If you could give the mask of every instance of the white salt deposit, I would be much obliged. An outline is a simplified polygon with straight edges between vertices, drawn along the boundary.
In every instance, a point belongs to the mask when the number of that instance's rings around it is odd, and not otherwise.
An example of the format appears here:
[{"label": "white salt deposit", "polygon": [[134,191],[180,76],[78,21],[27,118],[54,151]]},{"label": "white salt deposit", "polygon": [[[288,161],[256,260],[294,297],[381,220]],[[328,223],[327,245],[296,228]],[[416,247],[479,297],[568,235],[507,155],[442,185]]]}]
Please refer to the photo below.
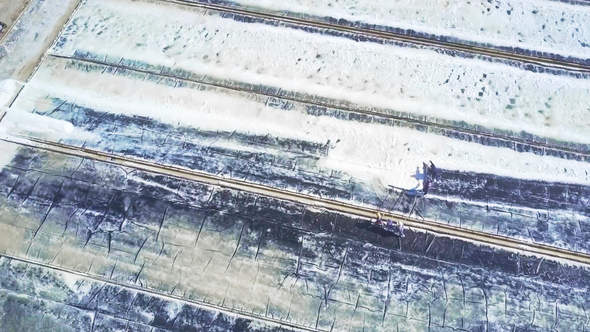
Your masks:
[{"label": "white salt deposit", "polygon": [[53,48],[52,53],[69,57],[76,51],[86,51],[180,69],[224,79],[267,85],[314,95],[343,100],[363,105],[381,107],[444,119],[460,121],[519,132],[523,130],[537,135],[575,142],[590,143],[590,80],[527,71],[496,63],[441,55],[433,51],[354,41],[348,39],[259,24],[249,24],[219,17],[213,12],[209,15],[198,9],[178,5],[140,1],[89,0],[78,11],[72,25],[64,35],[67,39],[64,45]]},{"label": "white salt deposit", "polygon": [[[343,171],[358,179],[382,187],[390,185],[413,189],[420,181],[413,176],[424,161],[432,160],[439,167],[459,170],[490,173],[527,179],[587,184],[590,180],[590,165],[586,163],[528,153],[519,153],[509,149],[485,146],[413,130],[382,125],[341,120],[326,116],[318,117],[307,114],[301,105],[290,111],[285,111],[266,106],[263,99],[256,100],[251,94],[230,92],[226,90],[200,90],[188,87],[177,88],[123,75],[103,74],[99,71],[90,72],[64,67],[64,60],[53,59],[44,65],[25,89],[6,118],[4,126],[13,134],[32,133],[31,127],[48,121],[44,117],[27,115],[34,107],[43,112],[42,105],[48,105],[46,97],[55,97],[98,110],[118,114],[146,116],[168,124],[186,126],[212,131],[236,132],[304,140],[320,143],[332,142],[334,147],[327,156],[320,159],[320,165],[328,169]],[[82,135],[69,133],[64,135],[57,126],[52,130],[47,130],[42,134],[54,139]],[[22,116],[27,117],[27,121],[22,121]],[[235,146],[238,151],[243,147]]]},{"label": "white salt deposit", "polygon": [[587,29],[587,22],[590,22],[590,6],[574,5],[559,1],[534,0],[457,1],[425,0],[421,1],[409,0],[340,0],[336,1],[314,0],[297,0],[285,1],[263,0],[233,0],[237,4],[275,12],[288,11],[293,15],[309,15],[332,18],[411,30],[424,33],[458,38],[463,40],[508,47],[516,47],[578,57],[586,60],[590,55],[590,29]]}]

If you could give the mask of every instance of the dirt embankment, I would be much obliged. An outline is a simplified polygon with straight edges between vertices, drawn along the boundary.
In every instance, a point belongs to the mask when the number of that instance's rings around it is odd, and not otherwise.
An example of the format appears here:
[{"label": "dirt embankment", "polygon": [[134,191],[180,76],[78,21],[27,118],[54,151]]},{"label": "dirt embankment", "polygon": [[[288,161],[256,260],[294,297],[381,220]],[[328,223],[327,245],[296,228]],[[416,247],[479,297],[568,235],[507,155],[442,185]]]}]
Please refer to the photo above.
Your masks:
[{"label": "dirt embankment", "polygon": [[17,19],[26,6],[29,2],[29,0],[15,0],[11,1],[0,2],[0,38],[4,36],[12,25]]}]

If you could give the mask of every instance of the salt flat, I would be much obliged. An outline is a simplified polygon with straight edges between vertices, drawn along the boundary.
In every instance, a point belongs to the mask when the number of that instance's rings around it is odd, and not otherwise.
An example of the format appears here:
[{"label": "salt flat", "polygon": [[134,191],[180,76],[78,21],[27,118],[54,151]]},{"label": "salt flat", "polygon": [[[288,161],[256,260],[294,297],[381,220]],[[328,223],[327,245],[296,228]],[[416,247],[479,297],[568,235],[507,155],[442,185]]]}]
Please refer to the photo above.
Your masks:
[{"label": "salt flat", "polygon": [[213,3],[233,7],[250,9],[290,17],[303,18],[357,27],[371,28],[382,31],[392,31],[413,36],[419,36],[444,41],[448,41],[513,51],[517,53],[560,58],[567,58],[571,61],[588,63],[588,48],[590,44],[590,34],[583,23],[590,21],[590,8],[586,2],[574,0],[558,1],[467,1],[463,2],[443,1],[379,1],[357,0],[331,1],[303,0],[280,2],[267,0],[259,1],[247,0],[219,1],[186,0],[195,3]]},{"label": "salt flat", "polygon": [[[415,2],[297,0],[292,2],[119,0],[51,2],[31,0],[0,43],[0,167],[0,329],[60,329],[68,331],[228,331],[413,331],[588,330],[590,231],[590,74],[581,69],[588,64],[588,4],[574,1]],[[404,35],[406,40],[361,33],[367,30]],[[469,47],[481,47],[494,51],[481,55]]]}]

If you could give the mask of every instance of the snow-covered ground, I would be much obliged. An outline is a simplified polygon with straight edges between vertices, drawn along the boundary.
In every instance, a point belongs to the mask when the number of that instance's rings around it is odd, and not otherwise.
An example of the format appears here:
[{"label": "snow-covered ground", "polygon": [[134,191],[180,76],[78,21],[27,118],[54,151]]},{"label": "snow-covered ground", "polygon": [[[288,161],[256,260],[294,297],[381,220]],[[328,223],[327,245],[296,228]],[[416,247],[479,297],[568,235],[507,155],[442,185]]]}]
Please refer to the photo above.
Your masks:
[{"label": "snow-covered ground", "polygon": [[246,23],[222,17],[216,12],[205,13],[199,9],[170,4],[141,1],[86,0],[57,44],[50,52],[62,56],[72,56],[77,53],[89,52],[99,57],[108,56],[107,62],[122,58],[215,77],[219,79],[265,85],[364,105],[388,108],[403,112],[518,132],[524,131],[537,135],[572,142],[590,143],[588,131],[590,124],[590,79],[561,74],[536,73],[500,63],[444,55],[432,50],[369,42],[361,42],[317,32],[313,33],[258,23]]},{"label": "snow-covered ground", "polygon": [[[202,326],[247,330],[242,317],[262,323],[270,320],[312,330],[498,330],[533,329],[586,330],[590,271],[585,265],[410,228],[403,234],[387,231],[373,219],[359,218],[272,197],[140,170],[112,159],[109,163],[30,146],[30,138],[63,144],[72,152],[80,147],[166,166],[172,165],[218,176],[401,214],[460,228],[590,254],[590,156],[556,147],[534,148],[523,131],[561,141],[590,144],[590,79],[557,72],[542,74],[498,61],[445,55],[435,49],[356,41],[324,31],[305,31],[282,25],[248,23],[210,11],[158,0],[85,0],[30,78],[25,75],[48,45],[46,35],[28,39],[52,21],[29,20],[32,29],[10,31],[19,45],[9,57],[0,60],[0,107],[12,104],[0,124],[0,253],[44,264],[43,268],[0,257],[0,326],[27,326],[31,330],[71,325],[74,330],[129,328],[134,321],[153,329],[185,330]],[[321,2],[298,0],[283,5],[257,1],[258,5],[301,12],[311,4],[337,9],[330,15],[346,17],[346,9],[374,24],[395,3]],[[434,27],[447,19],[434,10],[442,5],[462,9],[473,5],[435,2],[426,12]],[[512,131],[518,138],[484,136],[475,125]],[[38,0],[31,2],[63,11],[70,3]],[[412,122],[392,117],[395,111],[411,113]],[[559,8],[567,3],[533,1],[529,3]],[[399,0],[400,13],[419,5]],[[481,23],[491,27],[495,16],[491,15]],[[234,312],[227,319],[218,309]],[[313,102],[331,100],[325,108]],[[458,122],[443,127],[444,120]],[[57,11],[39,11],[53,16]]]},{"label": "snow-covered ground", "polygon": [[[419,126],[402,121],[392,122],[378,115],[362,119],[350,111],[336,108],[317,111],[310,103],[271,97],[263,93],[269,89],[307,94],[306,102],[324,98],[351,103],[362,108],[379,107],[385,114],[390,110],[457,122],[457,127],[480,125],[491,130],[498,128],[549,137],[563,142],[590,143],[589,123],[590,80],[562,73],[537,73],[499,62],[440,54],[437,50],[359,41],[318,31],[306,31],[260,23],[247,23],[189,6],[151,1],[85,0],[30,81],[25,86],[0,125],[1,135],[34,137],[210,173],[374,207],[391,197],[391,188],[421,189],[424,184],[423,164],[431,161],[440,169],[461,171],[469,178],[457,187],[479,184],[478,174],[511,179],[541,181],[547,185],[534,185],[536,205],[517,202],[511,207],[503,208],[504,201],[489,197],[450,194],[430,195],[429,210],[422,209],[436,221],[528,239],[525,227],[532,227],[553,182],[574,185],[571,196],[582,195],[590,180],[590,163],[558,149],[543,151],[517,148],[516,144],[496,143],[476,136],[445,134],[435,125]],[[544,244],[579,248],[586,219],[582,201],[568,201],[568,197],[556,197],[564,185],[557,185],[551,195],[561,209],[571,208],[580,221],[575,241],[568,245],[561,230],[545,232]],[[527,215],[519,222],[496,218],[484,209],[490,205]],[[551,211],[553,229],[563,229],[565,211]],[[444,203],[461,205],[445,213]],[[408,213],[404,206],[383,208]],[[180,79],[173,76],[189,77],[192,81]],[[247,84],[249,91],[238,91]],[[510,227],[500,230],[506,222]]]},{"label": "snow-covered ground", "polygon": [[[590,165],[584,162],[519,152],[510,149],[493,147],[404,128],[372,123],[365,123],[326,116],[310,115],[301,103],[288,111],[266,105],[266,100],[250,93],[239,93],[223,89],[203,89],[196,86],[177,87],[148,80],[141,76],[106,73],[100,68],[85,72],[83,64],[77,67],[64,60],[49,58],[22,92],[2,124],[3,130],[13,134],[29,134],[53,140],[71,139],[75,137],[81,142],[92,141],[93,133],[80,132],[68,122],[49,118],[30,113],[50,111],[56,107],[50,100],[60,99],[103,112],[147,117],[159,122],[210,131],[247,133],[253,135],[270,135],[281,138],[325,144],[329,142],[333,146],[326,156],[321,157],[321,167],[343,172],[369,183],[376,183],[384,187],[391,185],[410,189],[419,184],[413,175],[422,162],[431,160],[443,168],[501,175],[527,179],[584,184],[590,183]],[[237,150],[246,148],[235,146]]]},{"label": "snow-covered ground", "polygon": [[28,0],[12,0],[10,1],[4,1],[0,2],[0,37],[2,37],[8,30],[18,18],[28,3]]},{"label": "snow-covered ground", "polygon": [[[32,72],[47,49],[49,47],[78,2],[77,0],[44,1],[42,0],[31,0],[27,4],[18,20],[10,31],[7,31],[0,44],[0,80],[9,79],[16,79],[20,81],[26,80]],[[10,0],[7,2],[24,2],[19,0]]]},{"label": "snow-covered ground", "polygon": [[[84,315],[119,316],[123,322],[96,319],[96,325],[107,331],[122,330],[136,322],[177,331],[206,330],[226,331],[231,321],[218,312],[209,313],[202,305],[240,313],[250,319],[291,324],[288,330],[353,331],[393,331],[399,325],[411,331],[428,331],[433,329],[509,330],[514,326],[529,326],[532,320],[539,329],[582,330],[587,323],[589,269],[440,236],[407,230],[404,238],[378,235],[366,220],[326,211],[310,209],[303,205],[123,168],[119,166],[21,146],[11,168],[0,173],[1,188],[0,203],[0,251],[44,266],[0,257],[0,312],[19,312],[14,317],[0,316],[0,323],[15,321],[46,328],[53,322],[65,322],[76,331],[89,331],[94,321]],[[54,309],[45,303],[67,304]],[[191,302],[199,305],[198,311],[190,309]],[[179,194],[160,189],[173,187]],[[57,207],[47,209],[58,199]]]},{"label": "snow-covered ground", "polygon": [[[9,137],[22,136],[31,137],[174,166],[345,202],[412,215],[411,202],[391,190],[390,186],[407,190],[424,188],[422,163],[431,161],[441,170],[450,170],[441,183],[434,184],[421,207],[420,217],[468,229],[487,232],[588,253],[585,230],[590,221],[585,212],[587,185],[590,181],[590,163],[571,159],[567,156],[518,152],[515,148],[450,137],[433,132],[414,129],[408,125],[379,121],[379,116],[362,120],[347,116],[348,112],[334,109],[321,111],[305,103],[291,102],[258,94],[200,84],[101,65],[90,65],[82,61],[48,57],[22,92],[0,125],[0,133]],[[7,151],[6,163],[12,159],[13,153]],[[538,231],[540,222],[547,229]],[[463,172],[455,177],[452,170]]]},{"label": "snow-covered ground", "polygon": [[16,95],[18,91],[22,86],[21,82],[11,79],[4,80],[0,80],[0,111],[9,106],[13,99]]},{"label": "snow-covered ground", "polygon": [[533,0],[455,1],[431,0],[424,1],[406,0],[338,0],[334,1],[316,0],[298,0],[286,1],[264,0],[232,0],[235,4],[243,6],[297,16],[314,16],[320,18],[344,19],[348,21],[381,26],[382,29],[397,28],[446,37],[452,37],[475,43],[506,47],[514,47],[575,57],[590,61],[590,6],[573,4],[566,1]]}]

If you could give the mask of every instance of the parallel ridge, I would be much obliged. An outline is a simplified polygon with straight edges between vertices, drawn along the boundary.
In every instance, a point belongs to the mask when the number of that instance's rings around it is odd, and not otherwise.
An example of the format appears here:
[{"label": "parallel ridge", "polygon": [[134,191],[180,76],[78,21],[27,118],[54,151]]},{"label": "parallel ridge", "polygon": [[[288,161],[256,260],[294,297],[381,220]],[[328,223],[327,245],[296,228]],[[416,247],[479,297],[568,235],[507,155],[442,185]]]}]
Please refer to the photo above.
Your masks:
[{"label": "parallel ridge", "polygon": [[573,263],[590,265],[590,255],[536,243],[532,243],[512,238],[442,224],[431,221],[383,211],[371,208],[310,196],[303,194],[260,185],[171,166],[165,166],[132,158],[124,157],[89,149],[73,147],[65,144],[55,143],[33,138],[5,137],[3,141],[41,149],[68,155],[91,159],[174,177],[262,195],[278,199],[290,201],[364,218],[374,219],[378,221],[389,220],[394,222],[402,227],[406,226],[414,229],[443,235],[486,245],[512,250],[522,251],[532,255],[538,255],[556,259],[560,259]]},{"label": "parallel ridge", "polygon": [[[91,159],[188,180],[211,184],[227,188],[261,194],[266,196],[295,202],[365,218],[388,220],[422,231],[431,232],[496,247],[521,251],[529,254],[563,260],[569,263],[590,265],[590,255],[532,243],[487,233],[468,230],[402,215],[382,212],[378,210],[297,193],[189,170],[176,167],[162,165],[87,149],[37,139],[9,137],[2,140],[26,146],[32,146],[49,151]],[[391,33],[312,21],[287,18],[280,16],[247,11],[214,4],[195,4],[201,7],[290,22],[296,24],[339,30],[374,37],[395,40],[456,50],[563,69],[590,72],[590,66],[550,58],[526,56],[499,50],[413,37]],[[465,133],[482,135],[540,148],[549,148],[580,155],[586,160],[590,154],[586,151],[580,151],[574,148],[556,147],[549,143],[535,142],[519,138],[489,134],[432,123],[416,121],[416,122],[450,129]],[[201,306],[208,310],[215,310],[251,319],[250,314],[229,311],[225,308],[194,302],[178,297],[151,291],[144,287],[136,287],[124,286],[139,292],[175,300],[182,300],[198,307]],[[57,266],[49,265],[7,255],[0,255],[7,258],[16,260],[47,269],[55,270],[85,278],[90,278],[101,283],[116,285],[111,281]],[[266,323],[281,325],[292,328],[307,330],[316,330],[302,326],[286,324],[282,321],[267,319]],[[163,0],[165,1],[187,3],[182,0]],[[355,109],[351,112],[363,113]],[[138,69],[126,68],[133,71]]]},{"label": "parallel ridge", "polygon": [[[70,320],[63,322],[66,326],[70,325],[87,330],[100,330],[112,328],[122,321],[128,329],[139,330],[175,331],[187,329],[192,331],[197,328],[229,328],[233,331],[285,331],[295,329],[299,331],[318,331],[311,328],[268,317],[258,317],[254,320],[249,313],[201,301],[193,300],[144,287],[121,283],[99,276],[56,265],[3,253],[0,256],[0,269],[12,282],[5,283],[8,289],[0,288],[0,293],[13,292],[22,299],[20,305],[32,305],[28,301],[35,303],[49,302],[54,306],[67,308]],[[45,299],[46,294],[25,294],[29,289],[18,289],[18,282],[31,283],[46,283],[56,287],[66,279],[75,280],[80,289],[67,289],[77,293],[78,302],[73,299],[57,302],[49,296]],[[183,309],[172,322],[153,319],[152,323],[147,325],[124,316],[152,308],[152,315],[160,314],[153,308],[182,305]],[[127,312],[117,312],[118,306],[127,305]],[[143,306],[145,302],[157,303],[147,308]],[[87,314],[91,315],[92,321],[84,320]],[[181,322],[183,314],[186,315],[186,322]],[[118,315],[110,315],[110,311],[116,311]],[[26,317],[13,317],[17,321]],[[259,322],[250,326],[253,321]],[[51,311],[48,307],[43,309]],[[103,302],[104,298],[109,300]]]},{"label": "parallel ridge", "polygon": [[343,32],[351,33],[363,36],[411,43],[422,46],[434,46],[453,51],[457,51],[509,60],[513,60],[525,63],[543,66],[553,68],[590,73],[590,65],[570,61],[566,58],[550,57],[543,54],[529,55],[506,50],[437,39],[428,38],[414,35],[409,35],[390,31],[386,31],[365,27],[359,27],[348,24],[339,24],[341,21],[334,23],[325,22],[310,18],[301,18],[285,15],[280,15],[270,12],[253,10],[230,5],[219,1],[206,2],[186,0],[160,0],[163,1],[193,6],[208,9],[258,18],[267,19],[298,25],[319,28],[331,29]]},{"label": "parallel ridge", "polygon": [[[502,141],[507,146],[512,145],[514,150],[521,151],[532,151],[537,154],[547,154],[546,150],[551,150],[558,154],[566,155],[568,159],[590,160],[590,152],[584,144],[568,144],[564,142],[554,142],[535,136],[528,138],[520,137],[496,131],[480,130],[467,128],[440,121],[430,121],[426,119],[401,116],[372,111],[360,106],[354,105],[346,106],[339,104],[337,108],[348,112],[407,122],[411,124],[421,125],[434,128],[438,128],[442,131],[455,132],[454,136],[469,135],[476,135],[486,139]],[[118,65],[109,62],[77,56],[73,57],[49,54],[49,57],[67,60],[75,60],[85,63],[109,66],[119,69],[146,74],[151,74],[166,78],[176,79],[239,91],[253,92],[260,95],[279,98],[286,100],[328,108],[335,108],[336,101],[320,99],[309,100],[308,96],[297,93],[289,93],[288,91],[271,89],[262,89],[237,82],[219,82],[214,79],[207,78],[197,79],[193,77],[185,77],[180,73],[171,73],[139,68],[127,65],[122,61]]]}]

